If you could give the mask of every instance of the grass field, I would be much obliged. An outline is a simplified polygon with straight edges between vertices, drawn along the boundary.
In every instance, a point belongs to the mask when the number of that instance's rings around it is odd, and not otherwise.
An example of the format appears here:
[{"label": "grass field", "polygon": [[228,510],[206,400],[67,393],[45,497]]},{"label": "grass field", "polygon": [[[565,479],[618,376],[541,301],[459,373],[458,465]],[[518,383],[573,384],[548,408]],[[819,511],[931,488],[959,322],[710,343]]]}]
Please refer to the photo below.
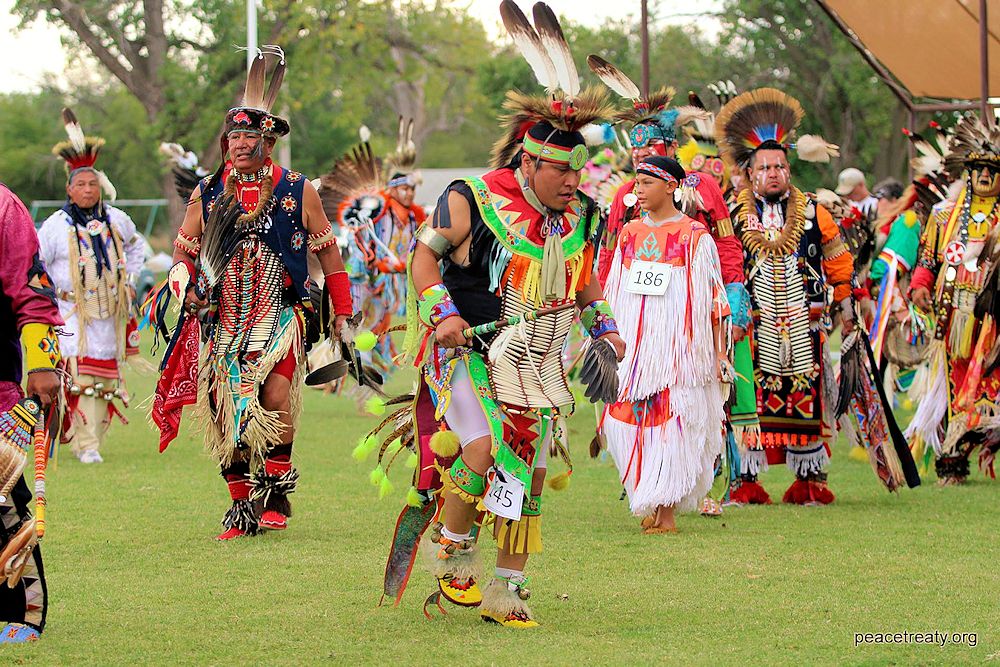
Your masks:
[{"label": "grass field", "polygon": [[[593,411],[583,406],[571,425],[577,468],[567,491],[546,493],[544,553],[529,563],[533,607],[543,627],[522,633],[484,625],[473,611],[451,607],[449,616],[426,622],[419,607],[433,586],[426,572],[416,570],[400,608],[378,607],[386,551],[408,481],[401,465],[394,478],[396,496],[380,502],[366,479],[370,464],[356,464],[349,452],[372,419],[355,415],[353,402],[309,390],[295,452],[301,478],[289,531],[223,544],[212,541],[228,502],[223,484],[190,425],[163,455],[157,453],[156,436],[137,409],[129,410],[130,426],[115,425],[102,465],[84,466],[66,452],[49,478],[49,528],[44,544],[50,599],[48,627],[41,643],[25,647],[0,647],[0,664],[109,664],[286,665],[297,664],[475,665],[486,664],[965,664],[1000,660],[1000,623],[998,619],[1000,484],[975,473],[966,487],[940,489],[929,478],[921,488],[891,496],[879,486],[867,465],[849,459],[839,444],[829,477],[838,501],[826,508],[776,506],[729,509],[720,520],[682,515],[677,535],[642,536],[623,502],[613,465],[586,459]],[[855,632],[976,632],[976,645],[855,645]],[[772,497],[779,498],[792,478],[786,469],[773,469],[762,478]],[[153,378],[134,378],[130,389],[141,398],[151,392]],[[411,376],[400,374],[393,386],[404,389]]]}]

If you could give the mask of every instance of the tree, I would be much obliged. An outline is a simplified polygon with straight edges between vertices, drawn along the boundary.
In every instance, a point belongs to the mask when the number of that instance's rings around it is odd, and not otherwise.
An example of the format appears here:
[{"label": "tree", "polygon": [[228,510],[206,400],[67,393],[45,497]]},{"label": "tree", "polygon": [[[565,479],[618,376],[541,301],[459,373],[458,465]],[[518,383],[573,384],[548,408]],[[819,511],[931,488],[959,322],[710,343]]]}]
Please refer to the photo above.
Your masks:
[{"label": "tree", "polygon": [[739,59],[739,67],[733,70],[734,79],[741,90],[768,85],[784,90],[800,100],[807,114],[801,132],[816,132],[840,146],[841,157],[829,167],[799,163],[794,167],[797,179],[809,187],[830,186],[841,166],[858,166],[874,181],[886,176],[901,178],[905,175],[906,141],[898,129],[906,123],[905,109],[878,79],[846,39],[813,2],[806,0],[726,0],[720,16],[723,28],[720,39],[730,56]]}]

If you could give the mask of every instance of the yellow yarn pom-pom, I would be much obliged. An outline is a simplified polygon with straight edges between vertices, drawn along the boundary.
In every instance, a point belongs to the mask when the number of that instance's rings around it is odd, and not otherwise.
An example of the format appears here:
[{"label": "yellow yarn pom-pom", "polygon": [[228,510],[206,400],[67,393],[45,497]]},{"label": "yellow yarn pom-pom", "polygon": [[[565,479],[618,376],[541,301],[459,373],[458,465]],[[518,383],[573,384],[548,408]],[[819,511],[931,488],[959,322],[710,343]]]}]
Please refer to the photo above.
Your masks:
[{"label": "yellow yarn pom-pom", "polygon": [[407,504],[412,507],[420,507],[424,504],[422,499],[416,487],[411,486],[408,491],[406,497]]},{"label": "yellow yarn pom-pom", "polygon": [[391,494],[394,488],[387,476],[386,478],[384,475],[379,486],[379,500],[383,499],[390,494]]},{"label": "yellow yarn pom-pom", "polygon": [[436,455],[446,458],[454,457],[460,451],[460,442],[458,437],[453,431],[447,430],[439,430],[431,436],[429,443],[431,449]]},{"label": "yellow yarn pom-pom", "polygon": [[570,475],[567,471],[549,479],[546,483],[552,490],[559,491],[566,489],[569,485],[570,481]]}]

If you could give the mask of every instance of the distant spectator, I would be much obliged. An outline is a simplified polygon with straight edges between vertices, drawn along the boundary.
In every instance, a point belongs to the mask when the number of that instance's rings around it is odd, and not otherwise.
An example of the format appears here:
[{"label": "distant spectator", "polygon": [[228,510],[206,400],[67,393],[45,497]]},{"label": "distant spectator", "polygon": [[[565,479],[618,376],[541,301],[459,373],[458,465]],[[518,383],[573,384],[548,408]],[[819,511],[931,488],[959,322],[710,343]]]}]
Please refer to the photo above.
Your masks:
[{"label": "distant spectator", "polygon": [[878,208],[878,201],[868,190],[864,173],[860,170],[852,167],[841,171],[838,178],[838,184],[835,190],[836,194],[849,200],[852,206],[866,215],[870,214]]},{"label": "distant spectator", "polygon": [[884,245],[896,216],[891,214],[895,212],[896,204],[903,195],[904,189],[900,182],[892,178],[886,178],[874,186],[873,196],[877,199],[877,210],[878,214],[876,225],[876,248],[880,250]]}]

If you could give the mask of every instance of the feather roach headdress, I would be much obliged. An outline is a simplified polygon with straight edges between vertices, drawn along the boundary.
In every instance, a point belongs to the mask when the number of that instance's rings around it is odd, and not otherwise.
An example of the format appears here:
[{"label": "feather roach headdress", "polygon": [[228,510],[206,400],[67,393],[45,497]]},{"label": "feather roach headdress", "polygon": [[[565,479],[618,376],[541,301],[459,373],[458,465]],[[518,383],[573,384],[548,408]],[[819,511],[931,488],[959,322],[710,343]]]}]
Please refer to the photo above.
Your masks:
[{"label": "feather roach headdress", "polygon": [[394,187],[405,185],[417,186],[421,181],[420,174],[415,169],[416,157],[416,146],[413,140],[414,124],[413,119],[400,116],[398,129],[396,150],[386,158],[386,165],[387,187]]},{"label": "feather roach headdress", "polygon": [[[235,131],[255,132],[266,136],[277,137],[286,135],[291,130],[288,121],[273,114],[272,109],[283,80],[286,68],[284,52],[278,45],[265,45],[257,51],[257,57],[253,60],[248,72],[243,97],[241,103],[227,112],[225,123],[225,134]],[[270,55],[278,58],[268,84],[265,89],[267,61],[265,55]]]},{"label": "feather roach headdress", "polygon": [[708,119],[708,114],[704,109],[691,106],[668,108],[675,94],[675,90],[670,87],[663,87],[647,96],[643,96],[637,85],[623,72],[611,63],[597,55],[591,54],[587,60],[589,67],[602,82],[612,90],[631,103],[630,107],[618,112],[615,116],[616,121],[628,126],[629,140],[632,147],[642,147],[653,141],[661,141],[671,143],[677,140],[677,128],[698,119]]},{"label": "feather roach headdress", "polygon": [[976,163],[991,165],[996,169],[1000,169],[1000,127],[995,122],[987,127],[976,114],[965,114],[958,123],[947,147],[951,150],[944,158],[944,168],[954,180],[960,178],[964,170]]},{"label": "feather roach headdress", "polygon": [[519,51],[531,67],[536,79],[546,90],[547,96],[534,96],[510,90],[503,105],[506,113],[501,119],[506,132],[493,146],[492,162],[495,167],[507,166],[520,149],[542,160],[570,165],[574,169],[582,169],[589,155],[580,128],[610,117],[614,110],[607,102],[606,92],[598,88],[590,88],[581,93],[579,76],[559,22],[552,10],[540,1],[533,6],[534,26],[512,0],[503,0],[500,10],[503,23]]},{"label": "feather roach headdress", "polygon": [[748,166],[753,155],[758,149],[772,147],[784,150],[795,149],[800,159],[812,162],[829,162],[830,157],[839,155],[838,147],[815,135],[804,135],[794,144],[795,132],[804,115],[802,107],[796,99],[774,88],[759,88],[739,95],[728,102],[720,111],[716,119],[715,136],[722,156],[732,165],[742,170]]},{"label": "feather roach headdress", "polygon": [[114,201],[116,197],[116,190],[105,174],[94,166],[98,158],[101,148],[106,144],[104,138],[86,136],[75,115],[70,108],[63,108],[62,113],[62,119],[69,140],[62,141],[53,146],[52,153],[64,160],[68,181],[79,170],[92,170],[97,176],[103,191],[109,200]]}]

